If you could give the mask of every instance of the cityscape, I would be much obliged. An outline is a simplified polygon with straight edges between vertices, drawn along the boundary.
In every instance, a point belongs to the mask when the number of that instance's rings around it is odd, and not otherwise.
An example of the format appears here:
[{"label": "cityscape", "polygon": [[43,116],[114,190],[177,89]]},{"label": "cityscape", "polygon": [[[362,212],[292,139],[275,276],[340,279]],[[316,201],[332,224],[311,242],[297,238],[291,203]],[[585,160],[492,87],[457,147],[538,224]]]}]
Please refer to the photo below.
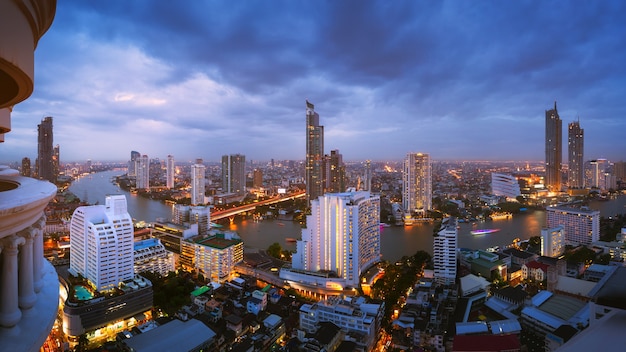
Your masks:
[{"label": "cityscape", "polygon": [[[349,68],[319,70],[321,78],[294,79],[259,67],[234,44],[271,45],[279,27],[264,19],[241,26],[242,31],[267,30],[224,46],[224,57],[186,67],[179,56],[184,83],[175,81],[161,47],[151,55],[144,47],[124,38],[130,72],[154,79],[146,70],[163,69],[159,82],[166,90],[139,90],[129,75],[127,88],[111,90],[96,118],[83,116],[87,94],[98,95],[109,69],[100,57],[103,47],[115,53],[122,38],[115,30],[97,35],[83,23],[109,17],[117,5],[58,4],[49,0],[26,0],[0,3],[0,51],[0,213],[0,351],[558,351],[590,351],[602,346],[618,350],[625,345],[626,307],[626,162],[621,101],[588,109],[590,95],[568,88],[557,93],[571,95],[555,99],[526,94],[524,103],[492,115],[468,103],[459,105],[476,116],[463,121],[455,107],[447,113],[420,103],[412,107],[424,110],[425,118],[409,119],[405,97],[382,97],[401,88],[396,43],[390,42],[386,54],[372,53],[372,62],[388,57],[387,69],[364,68],[365,61],[353,61]],[[285,4],[271,16],[296,24],[290,14],[297,9],[317,12],[297,27],[305,31],[325,14],[336,16],[328,20],[336,37],[322,52],[330,56],[333,44],[361,50],[352,31],[361,27],[377,46],[380,36],[416,44],[401,33],[414,25],[394,8],[373,4],[360,7],[348,0],[340,5]],[[89,72],[75,62],[85,81],[93,74],[93,91],[76,91],[70,100],[48,92],[60,68],[48,46],[69,47],[58,42],[74,25],[84,29],[77,43],[101,72]],[[623,4],[608,1],[589,12],[607,14],[606,28],[578,28],[559,48],[586,48],[589,61],[611,51],[615,43],[607,33],[626,34],[618,15],[626,12]],[[127,20],[142,17],[158,37],[203,30],[196,14],[166,8],[159,1],[148,14],[142,4],[129,5],[117,26],[127,31]],[[408,14],[429,13],[466,24],[477,15],[461,4],[425,7],[413,4],[405,9]],[[207,101],[217,105],[204,120],[193,122],[205,102],[179,107],[177,121],[155,116],[169,114],[180,93],[196,97],[194,90],[207,93]],[[590,69],[580,79],[620,87],[599,101],[606,103],[626,87],[622,71],[603,79],[604,70]],[[229,21],[206,14],[230,40],[230,21],[248,18],[250,9],[228,9]],[[548,57],[539,55],[517,71],[518,76],[548,70],[538,63]],[[361,26],[367,19],[398,19],[398,29]],[[374,94],[364,82],[377,75],[394,81]],[[577,25],[590,18],[566,6],[558,17],[567,16]],[[360,123],[340,104],[364,103]],[[487,14],[512,14],[511,9],[493,9],[488,1],[478,3]],[[244,110],[277,116],[243,122]],[[149,22],[170,10],[174,11],[161,28]],[[483,23],[466,27],[469,35],[494,28]],[[344,73],[343,85],[329,89],[326,81]],[[272,57],[289,72],[291,52],[283,51],[285,59]],[[496,42],[507,38],[508,29],[484,36]],[[184,10],[225,10],[218,3]],[[269,103],[289,96],[294,101],[267,109]],[[352,76],[355,66],[373,74],[368,78]],[[422,100],[441,105],[437,94],[426,94]],[[307,54],[310,37],[303,37],[300,55]],[[205,41],[221,48],[223,42],[210,35]],[[406,67],[407,77],[428,79]],[[123,124],[114,111],[136,122]],[[418,42],[438,54],[438,45]],[[325,61],[310,54],[311,66]],[[234,68],[230,61],[237,56],[243,66]],[[513,7],[522,14],[530,9],[521,4]],[[532,22],[544,19],[541,15],[528,15]],[[571,39],[588,30],[589,38]],[[309,96],[301,83],[312,83]],[[268,99],[261,102],[258,91],[265,91]],[[483,102],[511,93],[499,92]],[[276,81],[285,86],[271,93]],[[483,54],[484,61],[499,62]],[[545,33],[560,32],[549,26]]]}]

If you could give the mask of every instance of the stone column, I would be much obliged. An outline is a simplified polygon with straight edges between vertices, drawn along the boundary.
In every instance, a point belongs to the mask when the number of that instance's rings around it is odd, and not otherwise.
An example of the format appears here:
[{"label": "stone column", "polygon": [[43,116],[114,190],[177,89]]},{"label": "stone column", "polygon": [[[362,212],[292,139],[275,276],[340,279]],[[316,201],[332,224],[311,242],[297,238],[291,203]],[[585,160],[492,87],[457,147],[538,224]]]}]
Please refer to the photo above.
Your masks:
[{"label": "stone column", "polygon": [[36,302],[37,298],[34,291],[33,274],[33,242],[38,230],[31,226],[17,233],[17,235],[23,238],[24,242],[20,251],[19,260],[19,276],[18,280],[19,294],[19,307],[25,310],[32,308]]},{"label": "stone column", "polygon": [[4,238],[0,242],[3,248],[2,257],[3,265],[0,282],[1,295],[0,306],[0,326],[5,327],[13,327],[20,321],[22,314],[18,306],[18,246],[25,242],[24,238],[12,235]]},{"label": "stone column", "polygon": [[34,239],[33,248],[33,271],[34,289],[36,293],[40,292],[43,285],[42,276],[43,278],[43,258],[44,254],[43,245],[43,233],[45,225],[45,216],[42,216],[32,227],[36,229],[36,235]]}]

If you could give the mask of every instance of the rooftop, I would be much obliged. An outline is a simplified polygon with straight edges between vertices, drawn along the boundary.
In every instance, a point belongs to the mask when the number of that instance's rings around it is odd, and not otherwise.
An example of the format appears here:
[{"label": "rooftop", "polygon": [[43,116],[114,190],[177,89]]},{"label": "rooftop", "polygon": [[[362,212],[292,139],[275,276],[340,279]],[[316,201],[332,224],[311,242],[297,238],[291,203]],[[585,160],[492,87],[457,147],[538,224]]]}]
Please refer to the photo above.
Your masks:
[{"label": "rooftop", "polygon": [[175,320],[143,333],[137,335],[129,339],[125,340],[126,345],[132,348],[135,352],[148,351],[154,352],[163,351],[191,351],[217,336],[214,332],[200,321],[195,319],[192,319],[186,322]]}]

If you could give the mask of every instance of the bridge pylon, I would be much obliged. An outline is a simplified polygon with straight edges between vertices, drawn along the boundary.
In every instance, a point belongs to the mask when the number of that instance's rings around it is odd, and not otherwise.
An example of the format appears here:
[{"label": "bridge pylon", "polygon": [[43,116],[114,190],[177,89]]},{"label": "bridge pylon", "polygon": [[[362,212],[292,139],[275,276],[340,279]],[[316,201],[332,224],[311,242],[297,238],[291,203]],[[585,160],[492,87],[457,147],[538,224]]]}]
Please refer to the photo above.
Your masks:
[{"label": "bridge pylon", "polygon": [[231,225],[234,224],[235,216],[236,215],[231,215],[233,216],[229,216],[228,218]]}]

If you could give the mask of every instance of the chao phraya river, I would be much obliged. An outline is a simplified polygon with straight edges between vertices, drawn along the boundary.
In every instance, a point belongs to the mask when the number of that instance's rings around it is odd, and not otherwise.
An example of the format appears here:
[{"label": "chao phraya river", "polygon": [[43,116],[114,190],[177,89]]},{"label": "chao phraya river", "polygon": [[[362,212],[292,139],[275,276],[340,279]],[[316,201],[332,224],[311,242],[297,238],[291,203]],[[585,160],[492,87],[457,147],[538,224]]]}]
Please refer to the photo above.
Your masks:
[{"label": "chao phraya river", "polygon": [[[532,210],[526,213],[518,214],[509,219],[486,222],[479,222],[474,225],[467,223],[459,224],[458,237],[459,247],[482,249],[497,246],[503,247],[510,244],[516,238],[523,240],[539,235],[541,229],[545,224],[545,212]],[[159,218],[171,219],[172,207],[163,203],[134,195],[122,190],[111,182],[111,178],[125,173],[125,169],[97,173],[77,179],[68,189],[80,198],[92,204],[97,203],[104,204],[106,194],[123,194],[127,196],[128,210],[133,219],[151,222]],[[300,239],[300,228],[298,224],[290,221],[268,220],[258,222],[249,219],[234,222],[229,228],[238,232],[247,247],[265,249],[277,241],[284,249],[295,250],[295,244],[287,239]],[[433,240],[433,224],[426,223],[406,227],[400,226],[385,227],[381,229],[381,252],[384,260],[394,261],[406,255],[412,255],[420,249],[432,254]],[[626,196],[622,195],[615,200],[592,202],[590,207],[601,211],[601,215],[606,217],[626,213]],[[483,235],[471,235],[470,231],[484,228],[496,228],[501,231]]]}]

